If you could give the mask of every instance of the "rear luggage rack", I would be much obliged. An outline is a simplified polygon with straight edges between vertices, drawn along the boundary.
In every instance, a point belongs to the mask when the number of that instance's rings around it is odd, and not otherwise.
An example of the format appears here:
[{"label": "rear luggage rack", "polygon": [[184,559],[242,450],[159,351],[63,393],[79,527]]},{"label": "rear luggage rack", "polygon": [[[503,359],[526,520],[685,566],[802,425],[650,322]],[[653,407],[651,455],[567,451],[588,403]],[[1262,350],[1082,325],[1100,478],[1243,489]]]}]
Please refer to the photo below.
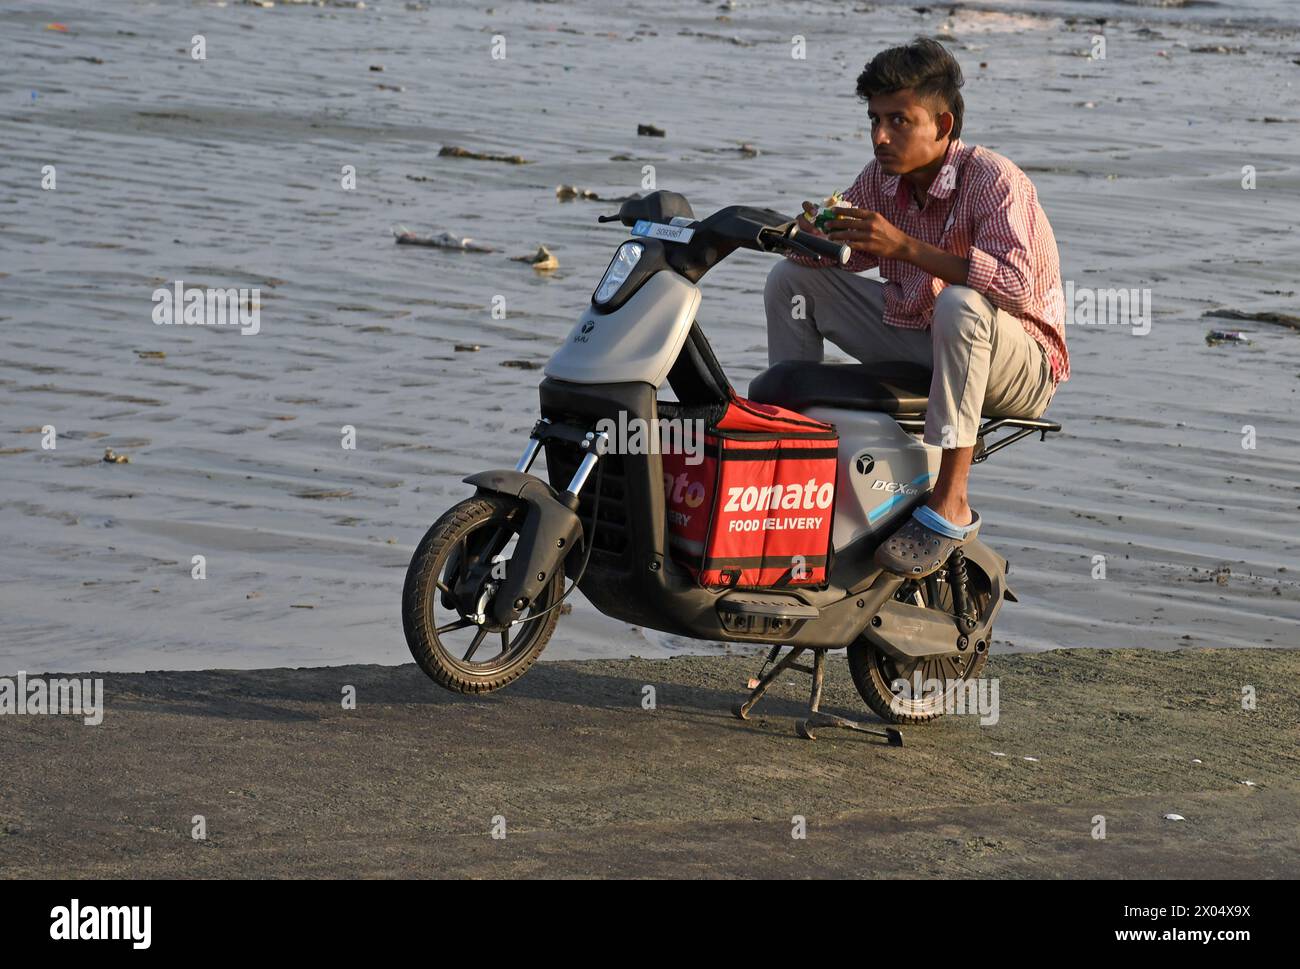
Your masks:
[{"label": "rear luggage rack", "polygon": [[[994,418],[985,422],[977,431],[977,442],[972,462],[979,463],[995,452],[1036,432],[1040,433],[1040,440],[1045,440],[1047,434],[1061,432],[1061,425],[1057,422],[1040,419]],[[925,425],[925,414],[899,415],[895,417],[896,422],[905,430],[911,433],[923,433]],[[1014,432],[990,444],[985,443],[985,437],[1004,428],[1016,428]]]}]

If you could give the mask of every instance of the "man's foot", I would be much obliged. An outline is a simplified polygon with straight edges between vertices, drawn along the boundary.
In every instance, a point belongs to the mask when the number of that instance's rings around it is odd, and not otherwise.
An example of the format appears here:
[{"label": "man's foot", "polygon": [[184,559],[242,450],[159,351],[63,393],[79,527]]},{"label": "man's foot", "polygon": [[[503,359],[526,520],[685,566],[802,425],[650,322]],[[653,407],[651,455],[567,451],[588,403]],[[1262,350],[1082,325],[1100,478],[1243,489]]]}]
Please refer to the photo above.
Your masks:
[{"label": "man's foot", "polygon": [[893,573],[911,578],[920,578],[931,574],[941,568],[955,550],[965,545],[977,535],[980,525],[978,513],[971,512],[971,523],[957,526],[925,505],[915,510],[912,517],[877,549],[875,560],[877,565]]},{"label": "man's foot", "polygon": [[941,501],[932,495],[925,507],[936,514],[946,522],[957,527],[965,527],[973,523],[975,517],[973,511],[965,500],[959,502]]}]

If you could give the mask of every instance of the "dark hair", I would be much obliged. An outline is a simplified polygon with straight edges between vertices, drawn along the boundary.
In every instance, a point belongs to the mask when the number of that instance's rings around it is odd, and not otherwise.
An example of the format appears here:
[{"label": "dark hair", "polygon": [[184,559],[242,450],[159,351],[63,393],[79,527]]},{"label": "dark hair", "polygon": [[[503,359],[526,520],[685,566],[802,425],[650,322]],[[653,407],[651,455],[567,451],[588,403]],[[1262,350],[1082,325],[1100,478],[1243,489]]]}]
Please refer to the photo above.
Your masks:
[{"label": "dark hair", "polygon": [[960,90],[964,80],[959,64],[949,51],[934,39],[919,36],[910,43],[882,51],[873,57],[856,80],[857,96],[864,101],[877,94],[888,94],[907,89],[952,113],[954,120],[951,137],[958,138],[962,127],[964,103]]}]

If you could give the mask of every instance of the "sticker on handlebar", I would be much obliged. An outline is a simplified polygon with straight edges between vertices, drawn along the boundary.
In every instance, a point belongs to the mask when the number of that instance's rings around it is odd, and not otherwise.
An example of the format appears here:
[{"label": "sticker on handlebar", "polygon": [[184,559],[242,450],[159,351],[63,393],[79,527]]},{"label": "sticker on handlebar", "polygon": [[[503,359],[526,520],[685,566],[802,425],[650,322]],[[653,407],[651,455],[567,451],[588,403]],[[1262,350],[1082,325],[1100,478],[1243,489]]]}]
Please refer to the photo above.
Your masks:
[{"label": "sticker on handlebar", "polygon": [[645,220],[640,220],[635,223],[631,234],[652,238],[681,243],[688,243],[693,236],[695,229],[687,227],[666,225]]}]

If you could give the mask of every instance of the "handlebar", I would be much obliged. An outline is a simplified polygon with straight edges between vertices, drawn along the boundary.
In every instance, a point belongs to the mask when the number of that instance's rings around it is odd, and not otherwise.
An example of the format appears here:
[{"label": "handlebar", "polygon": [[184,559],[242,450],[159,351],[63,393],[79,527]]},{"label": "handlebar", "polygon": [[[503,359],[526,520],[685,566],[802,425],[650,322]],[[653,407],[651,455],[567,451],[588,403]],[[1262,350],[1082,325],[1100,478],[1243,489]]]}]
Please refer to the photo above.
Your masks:
[{"label": "handlebar", "polygon": [[631,227],[642,221],[663,225],[672,222],[679,227],[693,230],[689,243],[670,245],[666,251],[669,264],[693,282],[697,282],[707,271],[738,248],[769,252],[791,251],[815,258],[824,258],[839,266],[844,266],[853,255],[850,247],[800,228],[796,221],[774,210],[740,205],[727,206],[700,220],[695,219],[688,201],[675,193],[659,190],[644,198],[638,196],[622,201],[617,215],[600,215],[596,220],[601,223],[619,222]]},{"label": "handlebar", "polygon": [[797,226],[792,226],[786,238],[787,247],[798,250],[804,250],[806,254],[814,256],[824,256],[833,260],[839,265],[845,265],[851,257],[852,251],[849,246],[818,236],[805,232],[801,232]]}]

